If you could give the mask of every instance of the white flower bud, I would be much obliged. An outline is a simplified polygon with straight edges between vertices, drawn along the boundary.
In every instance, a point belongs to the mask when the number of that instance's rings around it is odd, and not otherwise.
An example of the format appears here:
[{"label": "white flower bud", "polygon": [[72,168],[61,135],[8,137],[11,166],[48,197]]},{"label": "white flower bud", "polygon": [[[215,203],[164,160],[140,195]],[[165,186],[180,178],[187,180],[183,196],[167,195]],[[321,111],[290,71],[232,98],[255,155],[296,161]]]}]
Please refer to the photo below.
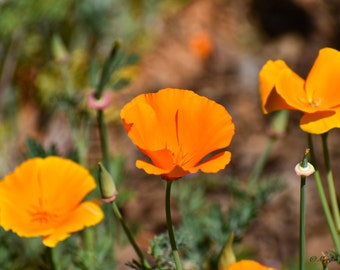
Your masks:
[{"label": "white flower bud", "polygon": [[298,176],[304,176],[306,177],[312,175],[315,171],[315,170],[312,164],[308,162],[307,166],[305,167],[302,166],[301,163],[298,163],[295,167],[295,171]]}]

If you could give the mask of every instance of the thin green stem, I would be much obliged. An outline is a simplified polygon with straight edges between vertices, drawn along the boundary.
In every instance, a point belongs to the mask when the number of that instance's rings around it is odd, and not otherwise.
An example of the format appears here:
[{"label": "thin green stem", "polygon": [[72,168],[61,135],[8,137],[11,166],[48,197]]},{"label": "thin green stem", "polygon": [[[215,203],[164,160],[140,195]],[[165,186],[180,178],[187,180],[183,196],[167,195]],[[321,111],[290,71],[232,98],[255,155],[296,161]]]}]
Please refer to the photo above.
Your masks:
[{"label": "thin green stem", "polygon": [[86,252],[85,257],[86,255],[86,265],[89,269],[93,269],[94,267],[94,253],[93,255],[94,249],[93,251],[94,245],[94,236],[92,228],[85,228],[83,232],[84,242],[85,242]]},{"label": "thin green stem", "polygon": [[111,173],[111,167],[109,149],[107,131],[106,125],[104,119],[103,111],[102,110],[98,110],[97,113],[97,120],[99,131],[100,140],[101,144],[101,150],[103,157],[103,163],[108,172]]},{"label": "thin green stem", "polygon": [[182,270],[182,267],[179,255],[175,238],[174,233],[172,220],[171,213],[171,206],[170,202],[171,192],[171,186],[173,181],[167,181],[166,188],[166,197],[165,201],[166,213],[166,219],[169,237],[173,255],[176,267],[177,270]]},{"label": "thin green stem", "polygon": [[115,202],[112,202],[112,208],[114,213],[116,217],[119,221],[123,228],[125,233],[128,238],[128,239],[135,251],[140,260],[144,267],[145,267],[150,270],[150,266],[148,262],[145,258],[142,252],[136,242],[127,225],[126,224],[124,219],[118,207]]},{"label": "thin green stem", "polygon": [[53,250],[55,248],[45,247],[45,249],[43,257],[44,261],[46,264],[46,269],[52,270],[56,270],[57,268],[54,261],[53,254],[54,253]]},{"label": "thin green stem", "polygon": [[248,182],[252,185],[256,184],[269,158],[274,146],[275,142],[281,137],[282,137],[286,130],[287,125],[289,116],[289,111],[287,110],[283,110],[275,113],[271,121],[270,128],[271,126],[271,135],[268,140],[267,143],[266,147],[259,158],[254,167],[250,175],[249,180]]},{"label": "thin green stem", "polygon": [[315,168],[314,178],[315,178],[316,185],[321,203],[327,222],[330,233],[337,253],[340,253],[340,243],[336,229],[334,223],[329,206],[327,200],[320,175],[317,165],[317,164],[313,148],[312,135],[308,133],[308,142],[310,150],[311,156],[311,161],[313,165]]},{"label": "thin green stem", "polygon": [[259,158],[254,167],[249,178],[249,184],[254,185],[258,180],[265,166],[272,151],[274,144],[276,141],[276,137],[270,137],[268,140],[266,147]]},{"label": "thin green stem", "polygon": [[[111,174],[111,166],[109,148],[107,130],[106,123],[105,125],[103,110],[97,110],[97,122],[99,130],[100,139],[101,145],[101,150],[103,157],[103,164],[107,171]],[[96,90],[95,95],[96,99],[100,99],[105,85],[109,79],[112,72],[112,65],[114,61],[118,51],[119,47],[119,42],[115,42],[113,46],[109,56],[106,61],[104,65],[100,81]],[[135,251],[141,262],[146,269],[151,269],[150,266],[136,242],[125,221],[116,203],[112,201],[112,208],[114,213],[116,217],[119,221],[128,239]]]},{"label": "thin green stem", "polygon": [[340,232],[340,218],[339,207],[337,199],[336,191],[334,183],[333,175],[330,163],[330,159],[327,140],[328,134],[329,133],[325,133],[321,135],[323,149],[324,159],[326,170],[327,180],[330,198],[332,208],[333,216],[335,223],[336,228],[338,233]]},{"label": "thin green stem", "polygon": [[113,64],[116,58],[120,45],[121,44],[117,41],[115,41],[113,45],[110,53],[104,64],[102,71],[102,72],[99,83],[96,89],[95,96],[95,98],[99,99],[100,98],[103,91],[104,87],[109,80],[110,77],[113,70],[112,71]]},{"label": "thin green stem", "polygon": [[[300,240],[300,244],[299,265],[299,269],[301,270],[305,270],[305,260],[306,240],[306,236],[305,232],[306,224],[306,176],[301,176],[300,189]],[[304,157],[302,161],[301,165],[303,168],[307,168],[308,164],[308,156],[309,150],[306,150]]]},{"label": "thin green stem", "polygon": [[300,266],[299,270],[304,270],[305,268],[305,253],[306,247],[305,249],[306,241],[305,229],[306,225],[306,220],[305,215],[306,217],[305,211],[306,183],[306,177],[302,176],[301,175],[300,195]]}]

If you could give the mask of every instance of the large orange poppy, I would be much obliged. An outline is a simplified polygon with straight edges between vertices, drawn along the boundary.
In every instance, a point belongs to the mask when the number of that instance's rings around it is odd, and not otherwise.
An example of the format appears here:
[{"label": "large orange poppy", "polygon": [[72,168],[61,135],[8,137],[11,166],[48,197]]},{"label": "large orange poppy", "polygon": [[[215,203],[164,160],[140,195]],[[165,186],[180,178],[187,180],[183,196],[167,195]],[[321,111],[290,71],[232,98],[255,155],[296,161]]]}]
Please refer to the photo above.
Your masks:
[{"label": "large orange poppy", "polygon": [[136,166],[149,174],[160,175],[167,180],[172,180],[177,179],[187,174],[196,172],[200,170],[207,173],[214,173],[224,168],[230,161],[231,157],[231,153],[225,150],[230,143],[234,133],[234,125],[231,117],[225,108],[221,105],[205,97],[197,95],[194,91],[178,89],[169,88],[160,90],[156,93],[143,94],[136,97],[121,110],[121,117],[128,135],[133,142],[152,161],[137,160]]},{"label": "large orange poppy", "polygon": [[0,225],[6,230],[11,230],[20,236],[25,237],[33,237],[42,236],[44,245],[51,247],[56,246],[58,242],[63,240],[70,236],[70,234],[80,230],[87,226],[91,226],[100,222],[103,218],[103,212],[94,202],[81,202],[84,197],[92,190],[96,187],[95,181],[86,169],[72,161],[58,157],[48,157],[44,159],[40,158],[30,159],[24,162],[11,173],[6,176],[0,183]]},{"label": "large orange poppy", "polygon": [[255,261],[251,260],[242,260],[240,261],[232,264],[225,270],[274,270],[276,269],[272,268],[262,265],[259,263]]},{"label": "large orange poppy", "polygon": [[288,67],[285,62],[281,60],[273,61],[268,61],[263,67],[259,75],[261,100],[264,113],[268,113],[277,110],[287,109],[290,110],[300,110],[303,114],[300,123],[301,129],[308,133],[317,134],[321,134],[326,132],[333,128],[340,128],[340,122],[340,52],[334,49],[329,48],[325,48],[320,50],[312,68],[309,73],[306,80],[303,79]]}]

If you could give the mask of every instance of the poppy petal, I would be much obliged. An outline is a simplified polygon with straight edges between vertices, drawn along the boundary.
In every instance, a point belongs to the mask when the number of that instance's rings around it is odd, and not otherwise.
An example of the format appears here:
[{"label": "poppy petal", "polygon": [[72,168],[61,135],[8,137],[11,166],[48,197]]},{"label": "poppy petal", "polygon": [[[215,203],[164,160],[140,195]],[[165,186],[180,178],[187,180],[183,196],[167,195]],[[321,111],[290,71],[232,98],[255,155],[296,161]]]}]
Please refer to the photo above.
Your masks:
[{"label": "poppy petal", "polygon": [[282,97],[291,109],[298,110],[305,112],[315,112],[317,109],[310,104],[306,94],[304,88],[305,81],[299,76],[290,69],[285,69],[281,71],[281,72],[276,84],[277,93]]},{"label": "poppy petal", "polygon": [[340,79],[340,52],[334,49],[329,48],[325,48],[320,50],[319,54],[315,61],[313,66],[306,80],[306,89],[307,93],[311,100],[321,108],[331,108],[340,105]]},{"label": "poppy petal", "polygon": [[259,263],[255,261],[251,260],[242,260],[240,261],[235,263],[229,266],[226,270],[246,270],[250,269],[255,270],[276,270],[273,268],[262,265]]},{"label": "poppy petal", "polygon": [[329,131],[331,129],[336,128],[340,128],[340,121],[339,117],[340,111],[321,111],[316,113],[308,114],[304,114],[300,121],[300,126],[303,131],[313,134],[322,134]]},{"label": "poppy petal", "polygon": [[190,104],[190,106],[185,105],[179,108],[178,113],[178,142],[181,147],[181,151],[183,156],[181,165],[185,170],[189,170],[196,165],[205,157],[214,151],[222,149],[229,145],[234,134],[234,130],[235,128],[230,115],[223,106],[215,102],[204,97],[188,100],[183,104]]},{"label": "poppy petal", "polygon": [[268,60],[262,68],[259,74],[259,87],[261,99],[262,111],[266,114],[277,110],[288,109],[292,109],[280,95],[276,91],[275,85],[280,75],[281,71],[285,69],[290,69],[285,62],[281,60],[275,60],[277,61]]},{"label": "poppy petal", "polygon": [[[201,163],[197,166],[195,167],[203,172],[208,173],[215,173],[219,171],[220,170],[224,169],[227,164],[229,164],[229,163],[231,159],[231,153],[227,151],[216,154],[205,161]],[[193,172],[195,171],[190,171]]]},{"label": "poppy petal", "polygon": [[92,226],[100,222],[103,218],[103,212],[95,203],[91,202],[84,202],[71,212],[70,212],[68,217],[52,231],[52,233],[47,235],[43,237],[43,241],[44,245],[51,247],[55,247],[58,242],[62,241],[68,237],[69,237],[71,233],[82,230],[85,226]]},{"label": "poppy petal", "polygon": [[143,100],[139,99],[137,100],[135,99],[125,107],[121,112],[121,116],[130,138],[137,146],[147,149],[154,150],[159,150],[164,148],[165,144],[157,117],[155,112],[153,108]]}]

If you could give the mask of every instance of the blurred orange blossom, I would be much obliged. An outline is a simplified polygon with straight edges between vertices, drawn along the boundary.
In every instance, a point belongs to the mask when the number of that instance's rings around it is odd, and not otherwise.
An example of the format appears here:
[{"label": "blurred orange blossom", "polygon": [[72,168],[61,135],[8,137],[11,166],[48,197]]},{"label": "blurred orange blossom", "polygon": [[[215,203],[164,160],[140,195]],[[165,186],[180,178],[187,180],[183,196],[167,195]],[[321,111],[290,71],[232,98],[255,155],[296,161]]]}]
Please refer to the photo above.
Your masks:
[{"label": "blurred orange blossom", "polygon": [[325,48],[320,50],[311,70],[308,75],[306,80],[303,79],[288,67],[286,63],[282,60],[272,61],[268,61],[263,67],[259,75],[260,87],[260,91],[263,113],[269,113],[278,110],[284,109],[301,111],[303,115],[300,121],[300,126],[303,131],[313,134],[321,134],[326,132],[333,128],[340,128],[340,56],[340,52],[334,49],[329,48]]},{"label": "blurred orange blossom", "polygon": [[241,260],[241,261],[234,263],[227,267],[226,270],[276,270],[273,268],[269,268],[271,267],[264,266],[259,263],[255,261],[249,260]]},{"label": "blurred orange blossom", "polygon": [[103,213],[96,203],[90,202],[81,202],[84,197],[92,190],[96,187],[95,181],[86,169],[72,161],[58,157],[49,157],[45,158],[36,158],[30,159],[24,162],[11,173],[6,176],[0,183],[0,224],[6,231],[11,230],[22,237],[32,237],[43,236],[43,244],[49,247],[55,247],[59,241],[66,239],[72,233],[80,230],[87,226],[91,226],[100,222],[103,218]]},{"label": "blurred orange blossom", "polygon": [[208,58],[211,54],[213,50],[213,47],[211,38],[207,32],[199,32],[195,33],[189,37],[189,48],[191,53],[199,58],[204,60]]},{"label": "blurred orange blossom", "polygon": [[121,117],[128,135],[134,144],[150,159],[152,163],[141,160],[136,160],[136,166],[149,174],[160,175],[167,180],[175,180],[190,173],[194,173],[200,170],[207,173],[215,173],[224,168],[230,161],[232,154],[224,149],[230,144],[235,131],[231,116],[223,106],[205,97],[197,95],[194,91],[168,88],[160,90],[156,93],[141,94],[125,105],[121,112]]}]

